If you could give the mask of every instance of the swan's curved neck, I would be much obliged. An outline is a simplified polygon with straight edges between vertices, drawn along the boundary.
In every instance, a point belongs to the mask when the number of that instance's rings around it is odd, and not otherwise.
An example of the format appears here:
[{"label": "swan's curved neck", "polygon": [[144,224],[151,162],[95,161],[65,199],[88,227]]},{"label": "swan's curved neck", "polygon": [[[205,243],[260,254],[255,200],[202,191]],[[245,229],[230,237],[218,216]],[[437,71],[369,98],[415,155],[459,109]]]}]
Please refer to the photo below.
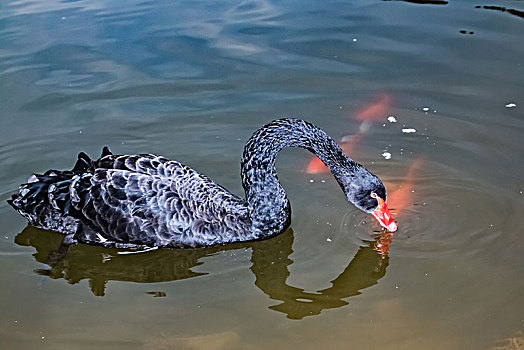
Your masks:
[{"label": "swan's curved neck", "polygon": [[301,147],[307,149],[319,157],[330,170],[338,182],[342,184],[342,177],[347,175],[347,170],[359,165],[345,155],[336,142],[320,129],[310,123],[296,119],[281,119],[272,122],[257,130],[248,141],[245,147],[241,163],[241,170],[242,184],[244,188],[253,224],[254,234],[259,238],[281,232],[289,225],[291,212],[289,202],[285,192],[278,180],[275,166],[276,154],[285,147]]}]

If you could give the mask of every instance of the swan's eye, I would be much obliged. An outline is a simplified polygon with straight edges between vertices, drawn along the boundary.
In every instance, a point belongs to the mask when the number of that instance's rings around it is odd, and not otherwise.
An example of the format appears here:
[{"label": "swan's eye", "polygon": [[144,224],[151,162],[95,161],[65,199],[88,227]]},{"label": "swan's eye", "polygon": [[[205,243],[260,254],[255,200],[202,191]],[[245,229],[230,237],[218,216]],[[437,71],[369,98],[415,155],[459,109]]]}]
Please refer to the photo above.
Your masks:
[{"label": "swan's eye", "polygon": [[376,193],[372,192],[371,192],[370,196],[373,198],[376,198],[374,199],[378,198],[378,195]]}]

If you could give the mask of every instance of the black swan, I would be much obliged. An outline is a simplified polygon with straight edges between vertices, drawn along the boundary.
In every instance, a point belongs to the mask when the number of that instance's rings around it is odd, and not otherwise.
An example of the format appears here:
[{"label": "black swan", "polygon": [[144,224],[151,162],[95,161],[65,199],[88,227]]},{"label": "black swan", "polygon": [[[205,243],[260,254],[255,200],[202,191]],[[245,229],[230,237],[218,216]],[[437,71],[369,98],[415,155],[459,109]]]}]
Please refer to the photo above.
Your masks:
[{"label": "black swan", "polygon": [[289,200],[277,177],[275,159],[278,152],[285,147],[303,147],[318,156],[331,171],[349,200],[358,208],[373,215],[388,231],[396,231],[397,225],[392,219],[386,204],[386,191],[381,181],[362,166],[346,156],[333,139],[313,124],[302,120],[285,118],[270,122],[255,132],[245,146],[241,162],[241,177],[246,196],[245,200],[231,193],[205,176],[178,162],[151,154],[129,155],[113,155],[106,146],[100,158],[93,161],[84,153],[80,153],[72,171],[49,170],[42,175],[35,174],[7,201],[34,226],[66,234],[64,242],[79,242],[119,247],[195,247],[231,242],[265,239],[283,232],[290,224],[291,212]]}]

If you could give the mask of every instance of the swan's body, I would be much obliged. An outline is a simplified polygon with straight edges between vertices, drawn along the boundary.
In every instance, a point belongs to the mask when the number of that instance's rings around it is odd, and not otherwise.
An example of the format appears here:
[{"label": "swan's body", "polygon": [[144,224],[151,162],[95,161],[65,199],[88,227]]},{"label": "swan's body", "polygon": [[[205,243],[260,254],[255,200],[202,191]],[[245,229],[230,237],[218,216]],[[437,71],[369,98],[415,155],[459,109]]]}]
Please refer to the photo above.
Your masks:
[{"label": "swan's body", "polygon": [[280,119],[270,123],[255,132],[245,146],[241,164],[242,183],[246,193],[245,201],[194,170],[175,161],[149,154],[127,156],[113,154],[106,148],[98,160],[93,161],[82,152],[72,171],[49,170],[43,175],[33,175],[8,202],[34,226],[64,233],[74,241],[123,247],[138,246],[194,247],[230,242],[264,239],[283,232],[290,224],[290,205],[285,193],[277,178],[275,160],[277,154],[283,147],[303,147],[315,153],[330,169],[351,202],[361,209],[374,215],[380,210],[388,220],[380,220],[382,225],[392,230],[397,229],[385,207],[386,191],[380,180],[359,164],[350,159],[330,137],[314,125],[298,119]]}]

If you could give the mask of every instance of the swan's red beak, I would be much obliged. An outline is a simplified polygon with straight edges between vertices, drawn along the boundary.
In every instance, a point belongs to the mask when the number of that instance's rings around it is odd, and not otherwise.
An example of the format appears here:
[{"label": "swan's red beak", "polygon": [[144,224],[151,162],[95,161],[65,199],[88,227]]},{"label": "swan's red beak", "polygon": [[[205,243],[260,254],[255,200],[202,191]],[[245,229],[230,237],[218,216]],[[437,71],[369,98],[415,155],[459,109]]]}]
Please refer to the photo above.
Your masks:
[{"label": "swan's red beak", "polygon": [[393,220],[387,206],[385,201],[381,197],[376,197],[378,204],[377,208],[371,213],[377,220],[380,224],[382,226],[391,232],[395,232],[397,229],[397,225]]}]

